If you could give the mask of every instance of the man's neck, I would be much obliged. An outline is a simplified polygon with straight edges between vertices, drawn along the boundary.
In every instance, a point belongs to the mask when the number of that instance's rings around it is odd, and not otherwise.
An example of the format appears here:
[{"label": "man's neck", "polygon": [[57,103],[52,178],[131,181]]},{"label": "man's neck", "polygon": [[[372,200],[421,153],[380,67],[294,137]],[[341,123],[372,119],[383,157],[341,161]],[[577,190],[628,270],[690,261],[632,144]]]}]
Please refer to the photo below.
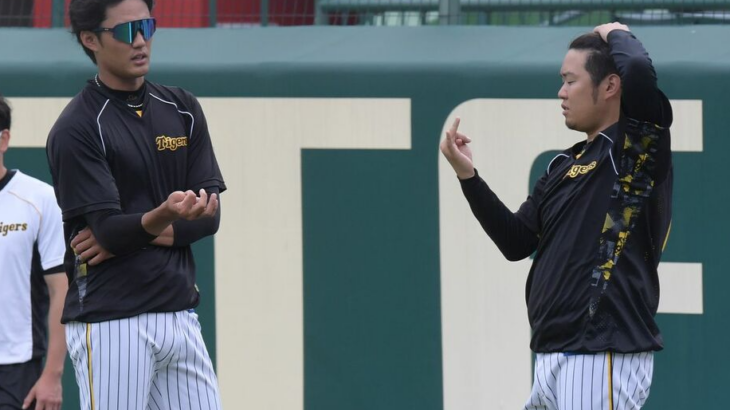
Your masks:
[{"label": "man's neck", "polygon": [[10,181],[17,172],[16,170],[11,170],[4,167],[0,167],[0,190],[2,190],[8,185]]},{"label": "man's neck", "polygon": [[601,122],[597,125],[593,131],[587,132],[587,141],[589,142],[593,141],[595,137],[599,135],[601,131],[605,130],[611,126],[619,121],[620,115],[620,104],[614,102],[609,105],[602,116],[605,120]]},{"label": "man's neck", "polygon": [[609,129],[615,125],[618,121],[618,120],[608,124],[607,124],[603,126],[594,132],[586,133],[587,138],[585,139],[589,142],[592,142],[594,139],[605,131]]},{"label": "man's neck", "polygon": [[110,89],[118,91],[122,91],[133,92],[139,90],[144,84],[144,77],[140,77],[128,79],[122,79],[112,75],[108,75],[107,73],[100,71],[98,75],[98,79],[105,85]]},{"label": "man's neck", "polygon": [[593,131],[589,132],[586,133],[588,142],[592,142],[601,132],[607,129],[613,125],[614,124],[618,122],[618,116],[615,117],[605,122],[604,122]]},{"label": "man's neck", "polygon": [[589,143],[593,141],[600,133],[605,128],[601,128],[591,133],[587,133],[587,142]]}]

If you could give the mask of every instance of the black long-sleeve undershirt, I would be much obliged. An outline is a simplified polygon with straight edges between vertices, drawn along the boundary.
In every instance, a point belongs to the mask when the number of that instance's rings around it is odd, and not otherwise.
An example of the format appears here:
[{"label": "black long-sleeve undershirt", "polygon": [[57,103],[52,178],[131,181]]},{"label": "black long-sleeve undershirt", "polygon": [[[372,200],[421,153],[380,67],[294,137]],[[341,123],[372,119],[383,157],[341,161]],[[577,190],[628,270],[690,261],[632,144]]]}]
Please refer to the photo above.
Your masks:
[{"label": "black long-sleeve undershirt", "polygon": [[513,212],[508,209],[475,170],[475,175],[471,178],[464,180],[460,180],[462,191],[468,201],[473,213],[485,231],[506,258],[511,261],[521,260],[529,256],[536,250],[539,239],[537,234],[531,231]]},{"label": "black long-sleeve undershirt", "polygon": [[144,229],[141,220],[144,213],[127,214],[123,214],[120,210],[108,209],[96,211],[84,215],[87,225],[93,233],[96,240],[101,247],[115,255],[123,255],[128,254],[148,245],[156,236],[149,233]]},{"label": "black long-sleeve undershirt", "polygon": [[619,72],[622,83],[622,93],[621,104],[623,112],[630,118],[637,120],[650,122],[668,128],[672,122],[672,112],[667,99],[658,87],[656,73],[648,53],[638,39],[630,32],[622,30],[612,30],[607,37],[612,57]]},{"label": "black long-sleeve undershirt", "polygon": [[[109,252],[115,255],[123,255],[131,253],[149,245],[156,237],[145,230],[141,221],[143,213],[123,214],[120,210],[110,209],[105,209],[89,213],[84,216],[87,224],[91,229],[99,245]],[[219,199],[219,207],[214,218],[202,218],[190,221],[186,220],[180,220],[173,222],[173,247],[187,246],[202,238],[216,233],[220,223],[220,197]],[[209,196],[213,193],[219,194],[218,187],[205,189]]]},{"label": "black long-sleeve undershirt", "polygon": [[[207,236],[214,235],[218,230],[220,225],[221,209],[220,197],[219,196],[218,208],[214,217],[210,218],[203,218],[190,221],[186,220],[178,220],[173,223],[174,241],[173,246],[178,247],[187,246]],[[207,190],[209,195],[215,192],[218,196],[218,188],[211,190]]]}]

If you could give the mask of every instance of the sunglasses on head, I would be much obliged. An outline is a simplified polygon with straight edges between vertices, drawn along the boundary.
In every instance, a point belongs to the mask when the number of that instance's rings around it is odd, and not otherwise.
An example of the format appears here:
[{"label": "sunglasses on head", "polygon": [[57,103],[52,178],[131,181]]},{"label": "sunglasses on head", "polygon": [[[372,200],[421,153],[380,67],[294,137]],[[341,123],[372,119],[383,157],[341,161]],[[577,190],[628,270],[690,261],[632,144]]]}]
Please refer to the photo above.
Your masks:
[{"label": "sunglasses on head", "polygon": [[132,44],[138,32],[141,32],[145,41],[148,41],[153,35],[156,29],[156,20],[153,18],[147,18],[145,19],[138,20],[122,23],[117,25],[112,28],[98,28],[92,31],[97,32],[111,32],[114,38],[120,41],[128,44]]}]

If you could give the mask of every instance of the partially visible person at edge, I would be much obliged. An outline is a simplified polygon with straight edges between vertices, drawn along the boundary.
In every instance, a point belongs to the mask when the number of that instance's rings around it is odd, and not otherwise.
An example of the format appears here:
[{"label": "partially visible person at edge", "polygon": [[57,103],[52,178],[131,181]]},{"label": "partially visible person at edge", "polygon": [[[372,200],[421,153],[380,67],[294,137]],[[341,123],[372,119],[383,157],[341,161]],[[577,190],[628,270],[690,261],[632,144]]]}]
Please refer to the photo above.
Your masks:
[{"label": "partially visible person at edge", "polygon": [[5,99],[0,95],[0,284],[0,311],[2,315],[0,322],[0,409],[7,410],[33,409],[38,410],[60,410],[62,402],[62,376],[66,351],[64,327],[61,323],[61,316],[68,285],[63,269],[63,259],[65,247],[61,215],[51,186],[16,169],[6,169],[4,158],[9,149],[11,120],[11,109]]},{"label": "partially visible person at edge", "polygon": [[672,110],[668,100],[658,87],[656,73],[646,50],[624,24],[613,23],[597,26],[594,31],[576,38],[570,45],[560,72],[563,82],[558,93],[567,127],[586,134],[586,138],[554,157],[531,193],[515,214],[506,208],[474,168],[468,137],[458,132],[459,118],[441,143],[441,150],[455,171],[475,217],[508,260],[519,260],[535,254],[526,287],[526,298],[532,333],[531,348],[536,354],[533,388],[524,409],[564,409],[640,409],[648,398],[653,372],[653,352],[663,349],[662,338],[654,318],[660,301],[657,268],[669,231],[671,219],[672,171],[669,127],[672,122]]},{"label": "partially visible person at edge", "polygon": [[70,27],[84,50],[99,71],[68,104],[51,130],[46,147],[56,195],[61,208],[68,243],[65,264],[70,283],[62,320],[66,325],[69,354],[74,364],[82,409],[221,409],[218,384],[194,308],[200,303],[191,244],[218,231],[220,218],[219,195],[226,189],[213,150],[205,117],[197,98],[183,89],[156,84],[145,80],[149,70],[155,24],[152,0],[72,0],[69,7]]}]

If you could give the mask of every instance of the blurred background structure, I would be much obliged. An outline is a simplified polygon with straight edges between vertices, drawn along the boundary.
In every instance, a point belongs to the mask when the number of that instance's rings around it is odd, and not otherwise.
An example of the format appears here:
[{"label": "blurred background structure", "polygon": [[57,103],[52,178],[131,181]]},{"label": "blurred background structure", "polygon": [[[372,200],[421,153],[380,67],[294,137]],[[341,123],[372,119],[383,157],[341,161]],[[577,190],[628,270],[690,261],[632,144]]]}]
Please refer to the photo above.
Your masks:
[{"label": "blurred background structure", "polygon": [[[662,89],[673,103],[672,147],[675,176],[672,233],[660,266],[662,302],[657,317],[667,348],[656,357],[651,396],[645,410],[728,409],[726,389],[730,379],[722,354],[730,343],[727,246],[730,227],[727,153],[730,149],[730,0],[157,0],[153,14],[159,23],[150,81],[184,87],[200,98],[228,189],[219,233],[194,245],[202,303],[197,309],[208,348],[217,368],[225,409],[288,410],[502,410],[520,408],[532,385],[532,362],[523,287],[531,261],[508,263],[474,220],[450,168],[438,151],[438,142],[456,114],[464,118],[460,130],[474,138],[480,172],[509,207],[516,210],[556,153],[583,137],[565,129],[557,93],[561,85],[560,66],[571,39],[611,20],[627,23],[650,52]],[[68,0],[0,0],[0,91],[13,105],[13,139],[6,165],[50,183],[45,147],[47,133],[66,104],[97,71],[68,29]],[[69,361],[64,376],[64,409],[78,409],[79,393]]]},{"label": "blurred background structure", "polygon": [[[393,26],[450,25],[498,25],[577,26],[596,25],[606,21],[620,21],[627,24],[640,25],[730,24],[730,0],[157,0],[155,13],[161,27],[239,27],[262,26],[354,25]],[[1,0],[0,5],[0,26],[59,27],[69,24],[63,16],[70,0]]]}]

